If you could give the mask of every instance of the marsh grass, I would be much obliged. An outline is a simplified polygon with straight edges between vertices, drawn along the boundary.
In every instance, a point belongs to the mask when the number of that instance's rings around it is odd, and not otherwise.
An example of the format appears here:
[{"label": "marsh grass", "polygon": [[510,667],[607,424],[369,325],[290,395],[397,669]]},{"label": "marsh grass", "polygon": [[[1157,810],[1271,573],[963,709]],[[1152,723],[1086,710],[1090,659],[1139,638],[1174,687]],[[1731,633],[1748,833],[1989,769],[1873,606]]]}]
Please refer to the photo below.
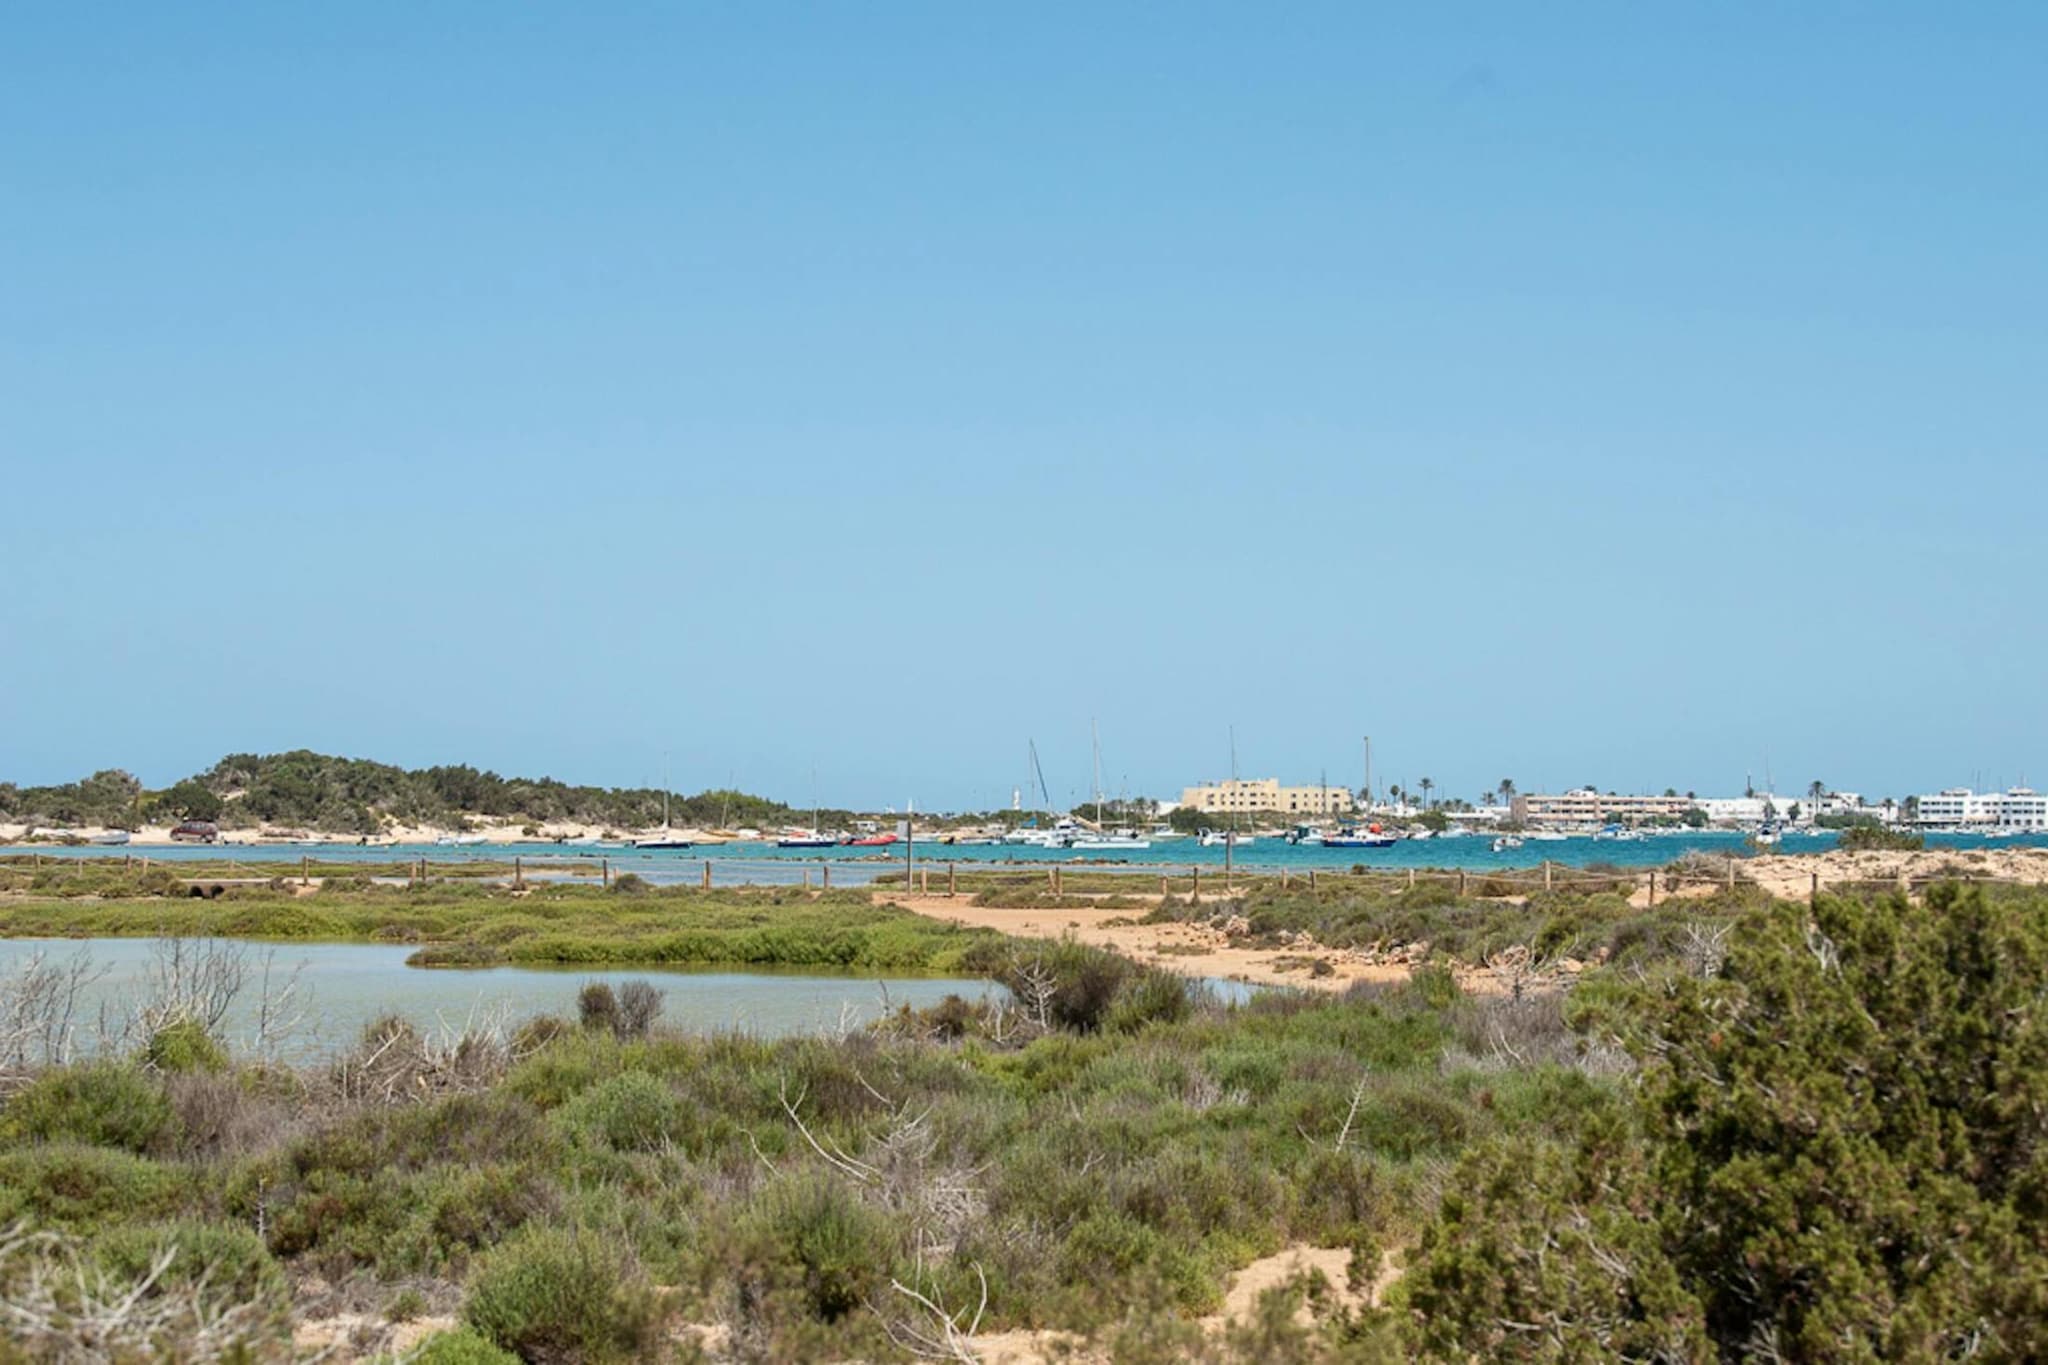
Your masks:
[{"label": "marsh grass", "polygon": [[548,884],[521,891],[480,882],[430,883],[415,887],[366,883],[328,883],[309,896],[281,887],[230,887],[219,900],[139,897],[68,899],[34,896],[0,901],[0,935],[232,937],[264,940],[401,942],[421,945],[410,961],[423,967],[513,964],[813,966],[846,969],[939,973],[956,972],[973,944],[996,936],[875,903],[865,890],[811,892],[796,888],[727,889],[663,888],[622,896],[588,886]]},{"label": "marsh grass", "polygon": [[[1611,1100],[1560,1044],[1518,1069],[1495,1066],[1473,1003],[1402,990],[1309,999],[1278,993],[1227,1010],[1181,980],[1075,943],[980,942],[964,964],[1013,985],[1001,1019],[989,1000],[897,1013],[876,1030],[778,1040],[617,1028],[602,1006],[587,1028],[565,1023],[435,1042],[387,1020],[332,1066],[295,1073],[245,1065],[160,1071],[125,1062],[43,1069],[0,1116],[0,1222],[25,1217],[93,1247],[142,1247],[164,1226],[223,1228],[213,1247],[261,1299],[279,1282],[353,1283],[373,1305],[411,1288],[443,1303],[460,1294],[470,1334],[449,1341],[447,1358],[639,1358],[664,1312],[728,1325],[739,1353],[767,1359],[895,1358],[892,1335],[919,1329],[900,1284],[952,1305],[988,1292],[985,1326],[1113,1327],[1142,1292],[1178,1316],[1212,1310],[1232,1268],[1291,1243],[1398,1245],[1420,1225],[1445,1165],[1478,1138],[1505,1130],[1570,1133]],[[1515,1023],[1525,1053],[1550,1024]]]}]

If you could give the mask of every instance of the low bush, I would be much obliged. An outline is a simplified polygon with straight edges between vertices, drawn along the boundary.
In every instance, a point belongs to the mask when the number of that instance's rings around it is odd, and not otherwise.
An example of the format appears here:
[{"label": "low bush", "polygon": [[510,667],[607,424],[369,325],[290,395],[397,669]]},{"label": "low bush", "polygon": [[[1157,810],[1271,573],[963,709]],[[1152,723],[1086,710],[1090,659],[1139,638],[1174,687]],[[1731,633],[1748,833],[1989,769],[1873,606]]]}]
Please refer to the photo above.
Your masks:
[{"label": "low bush", "polygon": [[289,1306],[289,1291],[282,1271],[253,1230],[236,1224],[187,1219],[154,1224],[127,1225],[104,1234],[92,1244],[96,1265],[117,1278],[140,1282],[166,1255],[169,1259],[151,1292],[161,1294],[199,1285],[233,1303],[249,1305],[264,1318],[282,1318]]},{"label": "low bush", "polygon": [[540,1227],[523,1232],[482,1258],[471,1279],[463,1317],[484,1339],[529,1361],[624,1362],[652,1355],[662,1319],[657,1294],[617,1248],[590,1231]]},{"label": "low bush", "polygon": [[625,1071],[583,1091],[555,1112],[554,1121],[575,1140],[609,1150],[623,1152],[658,1150],[685,1131],[688,1123],[683,1102],[667,1085],[647,1072]]},{"label": "low bush", "polygon": [[0,1153],[0,1228],[24,1217],[39,1225],[89,1231],[101,1226],[135,1220],[149,1221],[175,1215],[192,1190],[183,1171],[109,1148],[59,1143]]},{"label": "low bush", "polygon": [[189,1018],[179,1018],[159,1026],[149,1037],[143,1049],[143,1060],[147,1066],[160,1072],[176,1074],[200,1072],[218,1074],[228,1069],[229,1058],[226,1048],[209,1033],[202,1021]]},{"label": "low bush", "polygon": [[160,1083],[131,1064],[115,1061],[100,1061],[57,1068],[44,1072],[0,1109],[0,1140],[19,1142],[72,1142],[142,1153],[164,1135],[172,1116],[170,1104]]},{"label": "low bush", "polygon": [[497,1346],[470,1327],[463,1326],[451,1330],[437,1333],[425,1339],[408,1359],[411,1365],[520,1365],[520,1357]]}]

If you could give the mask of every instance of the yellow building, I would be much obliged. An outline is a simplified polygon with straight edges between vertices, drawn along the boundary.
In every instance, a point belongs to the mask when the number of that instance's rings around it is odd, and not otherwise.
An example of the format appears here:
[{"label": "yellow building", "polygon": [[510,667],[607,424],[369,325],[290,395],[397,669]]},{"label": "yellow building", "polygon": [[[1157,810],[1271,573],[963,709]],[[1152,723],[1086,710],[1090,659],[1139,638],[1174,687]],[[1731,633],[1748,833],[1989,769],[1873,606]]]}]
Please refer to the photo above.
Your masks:
[{"label": "yellow building", "polygon": [[1700,803],[1689,797],[1602,794],[1592,789],[1578,789],[1560,794],[1516,794],[1512,801],[1512,817],[1519,822],[1532,825],[1598,825],[1613,821],[1645,821],[1659,819],[1679,819]]},{"label": "yellow building", "polygon": [[1224,815],[1270,813],[1294,815],[1327,815],[1348,813],[1354,810],[1353,794],[1343,786],[1282,787],[1277,779],[1233,779],[1227,781],[1188,788],[1183,791],[1180,805],[1207,813]]}]

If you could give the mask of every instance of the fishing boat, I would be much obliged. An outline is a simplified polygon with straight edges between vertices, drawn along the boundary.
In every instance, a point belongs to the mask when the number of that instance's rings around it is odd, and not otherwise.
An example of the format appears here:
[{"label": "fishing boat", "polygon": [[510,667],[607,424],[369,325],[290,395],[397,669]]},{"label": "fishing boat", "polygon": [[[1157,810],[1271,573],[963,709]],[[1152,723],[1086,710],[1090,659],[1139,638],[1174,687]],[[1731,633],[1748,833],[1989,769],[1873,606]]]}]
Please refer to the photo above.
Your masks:
[{"label": "fishing boat", "polygon": [[1522,847],[1524,842],[1523,838],[1512,836],[1498,836],[1492,842],[1491,848],[1494,853],[1500,853]]},{"label": "fishing boat", "polygon": [[893,832],[878,832],[851,839],[846,842],[847,847],[883,847],[899,842],[899,836]]},{"label": "fishing boat", "polygon": [[1239,847],[1256,842],[1257,835],[1228,831],[1203,830],[1198,837],[1201,846],[1208,847],[1228,846]]},{"label": "fishing boat", "polygon": [[90,845],[103,846],[126,846],[132,838],[129,830],[108,830],[89,837],[87,841]]},{"label": "fishing boat", "polygon": [[1077,851],[1105,852],[1143,850],[1151,848],[1149,840],[1132,831],[1112,831],[1102,834],[1087,834],[1075,838],[1066,846]]},{"label": "fishing boat", "polygon": [[1371,824],[1364,832],[1352,827],[1344,827],[1333,833],[1323,835],[1322,846],[1328,848],[1384,848],[1394,846],[1399,840],[1396,835],[1386,832],[1377,824]]}]

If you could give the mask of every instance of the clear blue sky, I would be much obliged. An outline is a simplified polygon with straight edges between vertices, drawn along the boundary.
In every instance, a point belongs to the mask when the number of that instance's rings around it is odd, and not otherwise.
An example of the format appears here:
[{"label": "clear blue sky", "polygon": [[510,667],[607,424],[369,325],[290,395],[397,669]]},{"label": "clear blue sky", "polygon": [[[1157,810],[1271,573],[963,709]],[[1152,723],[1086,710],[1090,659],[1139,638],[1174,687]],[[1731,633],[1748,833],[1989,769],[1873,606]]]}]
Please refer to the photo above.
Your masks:
[{"label": "clear blue sky", "polygon": [[0,488],[0,778],[50,782],[116,764],[161,784],[232,751],[298,747],[603,782],[720,783],[826,802],[980,807],[1007,801],[1035,737],[1057,800],[1087,790],[1090,717],[1102,726],[1106,786],[1163,793],[1226,771],[1231,724],[1244,774],[1359,782],[1359,736],[1373,734],[1382,775],[1468,796],[1491,784],[1739,790],[1745,771],[1879,792],[2047,775],[2042,539],[2048,476],[2048,10],[2041,5],[452,5],[16,7],[0,44]]}]

